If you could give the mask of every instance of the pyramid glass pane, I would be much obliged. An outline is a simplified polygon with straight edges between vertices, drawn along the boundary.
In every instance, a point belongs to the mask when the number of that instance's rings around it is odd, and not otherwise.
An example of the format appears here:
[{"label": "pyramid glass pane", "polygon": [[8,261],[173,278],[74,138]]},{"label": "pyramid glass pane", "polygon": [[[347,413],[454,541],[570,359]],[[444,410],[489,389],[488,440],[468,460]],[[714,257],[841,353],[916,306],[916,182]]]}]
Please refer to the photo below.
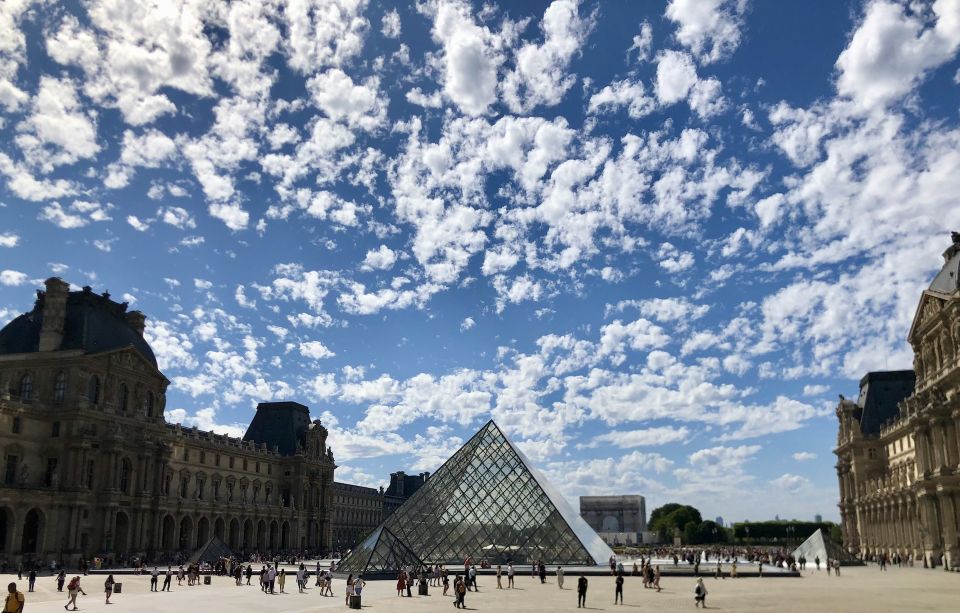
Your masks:
[{"label": "pyramid glass pane", "polygon": [[477,562],[485,559],[492,564],[523,564],[542,559],[546,564],[586,565],[605,564],[612,552],[491,420],[459,450],[408,500],[383,523],[381,527],[343,561],[341,571],[349,573],[355,568],[369,573],[374,568],[392,571],[396,564],[412,557],[427,563],[460,564],[468,557]]}]

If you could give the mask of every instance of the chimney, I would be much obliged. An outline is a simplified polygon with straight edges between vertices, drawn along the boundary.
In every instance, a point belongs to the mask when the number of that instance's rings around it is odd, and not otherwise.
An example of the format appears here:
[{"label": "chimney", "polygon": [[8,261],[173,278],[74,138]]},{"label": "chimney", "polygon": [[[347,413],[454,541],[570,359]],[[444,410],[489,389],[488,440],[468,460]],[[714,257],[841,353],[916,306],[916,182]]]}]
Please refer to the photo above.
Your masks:
[{"label": "chimney", "polygon": [[56,277],[51,277],[45,281],[46,290],[43,303],[41,328],[39,342],[39,352],[54,351],[60,349],[63,339],[67,299],[70,285]]},{"label": "chimney", "polygon": [[125,316],[127,324],[142,337],[144,332],[146,316],[140,311],[136,310],[127,312]]},{"label": "chimney", "polygon": [[960,250],[960,232],[951,232],[951,239],[952,243],[943,254],[944,261],[945,263],[949,262],[952,257]]}]

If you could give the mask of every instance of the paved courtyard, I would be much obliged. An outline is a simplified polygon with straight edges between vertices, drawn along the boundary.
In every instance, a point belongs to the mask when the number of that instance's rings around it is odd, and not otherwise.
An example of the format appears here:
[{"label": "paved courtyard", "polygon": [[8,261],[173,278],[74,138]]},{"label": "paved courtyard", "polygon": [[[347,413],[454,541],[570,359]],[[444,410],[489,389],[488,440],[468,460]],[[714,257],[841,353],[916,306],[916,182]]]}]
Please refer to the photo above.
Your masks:
[{"label": "paved courtyard", "polygon": [[[960,591],[960,574],[918,569],[895,569],[882,573],[873,566],[862,568],[844,568],[841,578],[809,571],[800,578],[782,578],[704,579],[709,591],[708,604],[711,609],[730,611],[842,611],[846,612],[911,611],[956,611],[956,596]],[[79,597],[80,610],[86,613],[134,611],[141,613],[176,611],[229,611],[233,613],[294,613],[322,608],[345,610],[343,595],[344,580],[335,581],[336,598],[320,597],[318,589],[312,588],[305,594],[297,594],[296,581],[288,580],[287,589],[290,593],[271,596],[262,594],[256,586],[236,587],[229,578],[214,577],[212,586],[178,587],[174,580],[172,593],[149,593],[149,578],[145,576],[123,576],[123,593],[114,595],[112,605],[105,605],[102,590],[104,577],[92,575],[83,579],[82,585],[89,595]],[[480,593],[468,593],[466,602],[469,609],[496,613],[576,610],[575,577],[568,576],[563,590],[559,590],[552,576],[545,586],[525,575],[517,578],[516,590],[496,590],[494,577],[480,577]],[[693,580],[689,578],[667,578],[662,581],[663,591],[644,590],[639,578],[628,577],[625,586],[625,609],[670,610],[693,610]],[[392,612],[450,611],[453,599],[440,596],[441,591],[432,587],[430,597],[397,598],[394,581],[373,581],[368,583],[363,599],[364,610]],[[57,593],[53,577],[44,576],[38,579],[36,592],[28,595],[25,613],[58,613],[66,600],[66,593]],[[613,605],[613,579],[609,577],[592,577],[588,594],[588,609],[596,611],[611,611],[621,608]],[[3,585],[17,579],[15,575],[2,575]],[[17,583],[26,592],[26,580]]]}]

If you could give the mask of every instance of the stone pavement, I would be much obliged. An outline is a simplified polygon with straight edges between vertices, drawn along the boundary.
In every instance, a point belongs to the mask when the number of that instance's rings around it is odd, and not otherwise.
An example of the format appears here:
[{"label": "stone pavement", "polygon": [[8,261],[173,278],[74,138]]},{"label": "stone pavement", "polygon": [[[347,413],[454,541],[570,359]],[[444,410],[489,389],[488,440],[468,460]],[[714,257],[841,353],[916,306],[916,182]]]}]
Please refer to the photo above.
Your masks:
[{"label": "stone pavement", "polygon": [[[706,579],[709,608],[724,611],[785,611],[902,612],[956,610],[956,597],[960,592],[960,574],[916,568],[893,569],[882,573],[876,566],[843,568],[840,578],[807,570],[800,579],[772,578]],[[145,613],[183,611],[207,613],[224,610],[233,613],[303,613],[320,608],[344,611],[344,580],[334,581],[335,598],[321,597],[317,588],[311,587],[306,594],[298,594],[295,579],[288,578],[286,594],[264,595],[256,585],[237,587],[230,578],[214,577],[212,586],[173,586],[172,593],[149,593],[149,576],[122,576],[123,593],[112,596],[113,605],[104,605],[103,576],[85,576],[81,584],[89,595],[79,597],[80,612],[89,613]],[[493,577],[480,577],[480,593],[467,593],[466,603],[471,610],[496,612],[546,612],[576,610],[575,576],[567,575],[564,590],[559,590],[552,576],[545,586],[527,576],[516,577],[516,590],[496,590]],[[663,578],[661,593],[643,589],[639,578],[626,577],[624,607],[613,605],[613,577],[593,577],[589,579],[588,608],[594,611],[613,611],[618,609],[693,610],[693,580],[689,578]],[[442,588],[431,588],[429,597],[397,598],[394,581],[370,581],[363,595],[364,610],[404,613],[452,610],[452,598],[441,597]],[[54,578],[46,575],[38,579],[36,592],[27,594],[25,613],[59,613],[67,595],[56,592]],[[16,575],[1,575],[4,588]],[[16,582],[26,592],[26,580]]]}]

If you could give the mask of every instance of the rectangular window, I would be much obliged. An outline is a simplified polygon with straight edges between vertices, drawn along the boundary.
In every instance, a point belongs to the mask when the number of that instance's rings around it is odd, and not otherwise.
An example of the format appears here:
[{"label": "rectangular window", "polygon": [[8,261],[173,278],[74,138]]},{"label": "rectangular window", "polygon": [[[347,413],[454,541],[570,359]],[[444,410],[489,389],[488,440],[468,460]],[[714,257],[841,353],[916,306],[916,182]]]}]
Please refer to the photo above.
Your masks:
[{"label": "rectangular window", "polygon": [[205,451],[201,451],[200,454],[200,464],[205,464]]},{"label": "rectangular window", "polygon": [[60,427],[61,425],[59,421],[56,421],[52,423],[52,431],[51,435],[54,439],[55,438],[59,437],[60,433]]},{"label": "rectangular window", "polygon": [[53,486],[57,468],[58,460],[55,458],[48,458],[47,468],[46,469],[44,482],[47,487]]},{"label": "rectangular window", "polygon": [[235,458],[234,457],[230,457],[229,460],[229,468],[232,469],[234,468],[235,460]]},{"label": "rectangular window", "polygon": [[218,467],[220,467],[221,463],[221,458],[220,454],[216,454],[215,459],[215,465]]},{"label": "rectangular window", "polygon": [[189,462],[189,458],[190,454],[189,449],[185,448],[184,449],[183,455],[183,459],[185,462]]},{"label": "rectangular window", "polygon": [[8,455],[6,459],[5,476],[4,482],[8,485],[14,485],[16,482],[18,457],[15,455]]},{"label": "rectangular window", "polygon": [[188,486],[188,478],[184,477],[181,478],[180,491],[180,498],[187,498]]},{"label": "rectangular window", "polygon": [[260,471],[260,461],[256,462],[255,469],[258,474]]},{"label": "rectangular window", "polygon": [[246,471],[248,470],[248,461],[249,460],[245,459],[243,461],[243,470]]},{"label": "rectangular window", "polygon": [[268,475],[272,475],[272,464],[268,464],[267,467],[267,471]]},{"label": "rectangular window", "polygon": [[94,461],[88,461],[87,466],[86,485],[89,489],[93,489],[94,481]]},{"label": "rectangular window", "polygon": [[12,425],[12,434],[20,434],[22,425],[21,417],[14,415]]}]

